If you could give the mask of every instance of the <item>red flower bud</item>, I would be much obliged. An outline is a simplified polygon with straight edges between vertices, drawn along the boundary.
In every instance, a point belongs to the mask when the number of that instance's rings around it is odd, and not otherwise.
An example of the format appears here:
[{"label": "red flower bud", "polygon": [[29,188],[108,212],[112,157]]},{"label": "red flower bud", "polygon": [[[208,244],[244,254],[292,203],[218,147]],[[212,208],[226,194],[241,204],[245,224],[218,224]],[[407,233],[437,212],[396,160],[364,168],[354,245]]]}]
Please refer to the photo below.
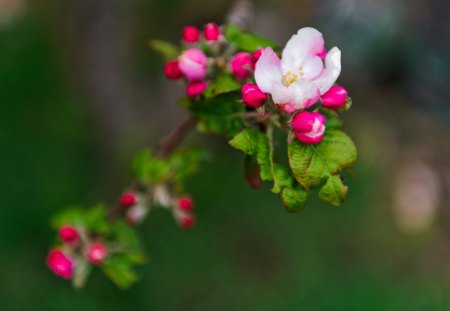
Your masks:
[{"label": "red flower bud", "polygon": [[252,69],[254,70],[256,62],[258,61],[262,54],[263,49],[260,49],[256,50],[256,51],[252,53]]},{"label": "red flower bud", "polygon": [[179,226],[185,229],[189,229],[195,226],[196,220],[194,216],[190,214],[183,214],[179,219]]},{"label": "red flower bud", "polygon": [[97,265],[102,263],[107,255],[107,250],[106,246],[102,243],[98,242],[94,242],[88,246],[87,253],[87,258],[92,264]]},{"label": "red flower bud", "polygon": [[127,192],[123,194],[120,200],[120,204],[125,207],[130,207],[136,204],[138,200],[138,199],[135,193],[129,192]]},{"label": "red flower bud", "polygon": [[184,42],[188,43],[193,44],[198,42],[200,36],[200,32],[197,27],[188,25],[189,26],[185,26],[182,31],[182,37]]},{"label": "red flower bud", "polygon": [[194,205],[191,198],[186,196],[183,197],[180,197],[178,200],[178,207],[183,210],[188,212],[194,209]]},{"label": "red flower bud", "polygon": [[204,36],[207,41],[213,42],[218,40],[221,34],[221,33],[220,29],[218,25],[214,23],[209,23],[204,26]]},{"label": "red flower bud", "polygon": [[232,58],[230,64],[233,75],[238,79],[244,79],[248,77],[251,71],[252,65],[252,57],[249,53],[243,52],[239,52]]},{"label": "red flower bud", "polygon": [[192,97],[194,96],[201,95],[208,87],[208,83],[204,81],[193,81],[189,83],[186,88],[186,93],[187,95]]},{"label": "red flower bud", "polygon": [[59,230],[59,236],[62,241],[68,243],[74,243],[78,241],[79,236],[77,230],[73,227],[69,225],[63,225]]},{"label": "red flower bud", "polygon": [[243,102],[248,106],[253,108],[257,108],[265,104],[266,103],[268,98],[266,94],[260,90],[258,86],[253,84],[244,84],[241,90]]},{"label": "red flower bud", "polygon": [[322,105],[327,108],[332,109],[337,109],[343,106],[346,102],[346,98],[348,93],[346,89],[341,86],[334,85],[326,93],[321,96],[322,100]]},{"label": "red flower bud", "polygon": [[179,64],[177,60],[171,60],[166,63],[164,70],[164,74],[168,79],[175,80],[181,78],[183,75],[179,67]]},{"label": "red flower bud", "polygon": [[302,111],[298,113],[294,116],[291,124],[294,131],[294,133],[298,140],[305,144],[317,144],[322,141],[325,129],[325,123],[326,119],[321,113],[315,112]]},{"label": "red flower bud", "polygon": [[47,265],[56,275],[66,279],[71,279],[73,276],[73,271],[74,265],[72,259],[64,254],[61,250],[55,249],[50,251],[47,258]]}]

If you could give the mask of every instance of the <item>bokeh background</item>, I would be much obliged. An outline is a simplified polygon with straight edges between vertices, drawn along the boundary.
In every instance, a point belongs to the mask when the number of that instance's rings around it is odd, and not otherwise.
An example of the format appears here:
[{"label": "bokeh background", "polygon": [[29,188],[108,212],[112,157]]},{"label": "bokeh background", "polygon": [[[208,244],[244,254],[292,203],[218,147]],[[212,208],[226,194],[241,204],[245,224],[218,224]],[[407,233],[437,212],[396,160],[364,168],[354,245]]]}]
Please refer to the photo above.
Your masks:
[{"label": "bokeh background", "polygon": [[163,61],[147,47],[149,39],[158,38],[178,42],[182,25],[191,24],[200,26],[210,21],[223,22],[233,2],[222,0],[96,0],[52,1],[0,0],[0,310],[414,310],[450,310],[450,57],[450,6],[447,0],[275,0],[253,1],[248,25],[250,29],[272,38],[283,45],[299,27],[314,26],[324,33],[327,47],[338,46],[343,52],[343,70],[340,81],[350,92],[355,106],[344,116],[347,129],[360,149],[359,162],[347,180],[351,188],[346,204],[337,209],[313,200],[301,214],[286,214],[277,198],[267,191],[254,192],[244,183],[241,167],[242,155],[228,147],[225,140],[218,137],[195,135],[189,137],[189,142],[211,147],[211,159],[191,182],[190,189],[197,202],[198,227],[189,233],[178,228],[168,213],[157,210],[140,230],[151,261],[140,270],[143,279],[129,291],[120,291],[98,271],[93,274],[85,289],[75,292],[67,282],[54,276],[45,266],[45,257],[54,235],[49,225],[51,215],[71,203],[91,204],[100,201],[112,202],[130,180],[129,165],[132,155],[145,146],[156,146],[159,138],[183,118],[184,113],[175,103],[182,89],[162,78]]}]

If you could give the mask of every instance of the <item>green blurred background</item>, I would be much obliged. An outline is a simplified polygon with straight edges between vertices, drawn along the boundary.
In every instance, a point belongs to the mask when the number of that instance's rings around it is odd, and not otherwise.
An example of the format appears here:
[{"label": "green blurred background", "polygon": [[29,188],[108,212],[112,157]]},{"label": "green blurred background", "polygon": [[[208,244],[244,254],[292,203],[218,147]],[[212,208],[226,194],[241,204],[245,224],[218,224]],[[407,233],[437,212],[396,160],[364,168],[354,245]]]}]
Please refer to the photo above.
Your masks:
[{"label": "green blurred background", "polygon": [[272,38],[282,45],[299,27],[316,26],[324,33],[328,48],[337,45],[343,52],[343,72],[339,81],[350,91],[355,106],[345,115],[346,127],[360,148],[360,158],[353,177],[348,175],[350,190],[347,202],[341,208],[334,208],[313,200],[304,212],[293,215],[286,213],[275,196],[265,189],[255,193],[246,185],[242,175],[242,154],[230,149],[223,138],[197,135],[189,137],[189,142],[211,147],[211,159],[189,185],[197,204],[198,225],[194,231],[180,230],[166,211],[156,211],[140,229],[150,261],[140,272],[142,280],[128,291],[120,291],[97,270],[83,290],[76,291],[65,281],[54,276],[45,266],[45,258],[54,235],[49,225],[51,215],[71,203],[91,204],[103,200],[111,203],[130,180],[129,163],[134,153],[146,146],[156,146],[160,137],[183,118],[183,111],[174,104],[183,89],[162,79],[163,61],[147,47],[150,37],[178,41],[181,27],[187,24],[201,25],[210,21],[223,22],[233,2],[198,0],[99,0],[51,1],[0,0],[0,310],[450,310],[450,229],[448,196],[450,191],[450,83],[450,8],[446,0],[412,1],[328,0],[312,1],[276,0],[254,1],[250,7],[249,28]]}]

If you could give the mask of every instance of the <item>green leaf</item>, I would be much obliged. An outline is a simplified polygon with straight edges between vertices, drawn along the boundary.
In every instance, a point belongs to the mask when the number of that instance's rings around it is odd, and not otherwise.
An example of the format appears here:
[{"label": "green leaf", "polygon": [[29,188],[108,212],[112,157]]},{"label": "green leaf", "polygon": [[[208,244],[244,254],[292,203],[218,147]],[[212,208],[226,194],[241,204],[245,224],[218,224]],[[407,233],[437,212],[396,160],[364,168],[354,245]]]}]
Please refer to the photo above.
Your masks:
[{"label": "green leaf", "polygon": [[343,184],[341,179],[339,175],[334,175],[329,177],[324,186],[320,189],[319,193],[319,197],[323,200],[335,206],[341,205],[345,200],[348,191],[348,187]]},{"label": "green leaf", "polygon": [[70,206],[53,217],[51,221],[51,226],[55,229],[57,230],[64,225],[81,226],[85,225],[84,224],[83,209],[81,206]]},{"label": "green leaf", "polygon": [[138,276],[133,269],[133,263],[130,257],[124,254],[115,254],[108,258],[101,266],[102,271],[120,288],[124,289],[128,288],[138,280]]},{"label": "green leaf", "polygon": [[107,215],[106,208],[104,204],[97,204],[86,210],[84,215],[85,225],[87,229],[94,233],[107,233],[110,229],[110,225],[107,219]]},{"label": "green leaf", "polygon": [[[272,133],[269,129],[267,136],[256,129],[248,128],[242,131],[238,134],[229,142],[231,146],[244,152],[247,156],[246,163],[253,158],[256,159],[257,165],[260,169],[260,174],[261,180],[274,180],[274,184],[271,190],[274,193],[281,194],[282,201],[288,211],[291,212],[299,211],[305,207],[310,193],[296,183],[294,178],[288,168],[280,164],[273,162],[271,149],[271,142]],[[254,174],[254,168],[250,171]]]},{"label": "green leaf", "polygon": [[259,141],[261,133],[255,129],[249,128],[245,129],[236,135],[233,139],[228,142],[233,147],[242,151],[246,154],[254,156],[257,154]]},{"label": "green leaf", "polygon": [[276,48],[278,46],[274,42],[266,38],[248,32],[244,32],[238,27],[230,23],[225,30],[225,35],[230,42],[235,45],[238,50],[249,52],[253,52],[259,49],[259,48],[268,47]]},{"label": "green leaf", "polygon": [[175,45],[171,43],[165,41],[159,40],[152,40],[149,42],[149,46],[154,50],[163,56],[166,60],[170,60],[175,59],[179,56],[180,52],[179,48]]},{"label": "green leaf", "polygon": [[108,256],[106,261],[101,266],[103,271],[115,284],[121,288],[127,288],[137,280],[137,276],[133,269],[137,264],[142,264],[146,261],[141,249],[141,244],[140,239],[135,229],[123,221],[117,221],[112,224],[111,233],[109,237],[109,240],[113,241],[116,246],[119,253],[115,252]]},{"label": "green leaf", "polygon": [[339,130],[327,130],[321,143],[317,145],[311,145],[303,144],[298,141],[292,142],[288,147],[289,162],[293,173],[298,182],[306,189],[316,188],[323,184],[328,179],[330,175],[334,175],[339,173],[346,169],[349,169],[356,162],[357,154],[356,147],[350,138],[343,132]]},{"label": "green leaf", "polygon": [[146,150],[139,152],[135,157],[132,164],[132,168],[133,174],[136,178],[145,183],[156,183],[160,182],[164,180],[168,177],[169,171],[169,166],[165,160],[154,157],[150,149],[146,149]]},{"label": "green leaf", "polygon": [[226,93],[238,90],[240,90],[241,86],[242,85],[238,82],[237,82],[235,78],[228,74],[224,74],[217,76],[213,81],[208,87],[204,94],[205,98],[210,98],[216,96],[220,94]]},{"label": "green leaf", "polygon": [[196,148],[190,148],[188,149],[184,149],[178,150],[172,154],[168,161],[171,173],[172,180],[175,188],[179,193],[184,191],[184,184],[188,178],[197,172],[200,166],[200,163],[206,159],[206,155],[204,151]]},{"label": "green leaf", "polygon": [[326,132],[322,141],[322,142],[315,147],[322,156],[328,168],[330,174],[333,175],[341,172],[352,167],[357,159],[357,151],[356,147],[350,137],[342,131],[338,130],[332,130]]},{"label": "green leaf", "polygon": [[188,109],[194,117],[198,119],[198,131],[217,134],[228,134],[228,136],[233,136],[242,128],[243,122],[241,114],[245,112],[245,105],[238,102],[240,97],[239,92],[227,92],[211,98],[200,101],[195,101],[186,99],[181,101],[181,105]]},{"label": "green leaf", "polygon": [[261,179],[265,181],[273,179],[272,172],[270,156],[270,150],[269,141],[266,135],[252,128],[248,128],[243,130],[239,133],[231,140],[229,142],[231,146],[242,151],[246,154],[251,156],[255,156],[258,163],[260,167],[260,173]]},{"label": "green leaf", "polygon": [[119,244],[121,248],[129,250],[141,250],[141,244],[139,236],[134,228],[122,221],[117,221],[113,223],[111,230],[112,232],[112,238],[115,242]]},{"label": "green leaf", "polygon": [[290,171],[284,166],[276,163],[274,164],[273,165],[273,172],[274,184],[272,189],[270,190],[274,193],[279,193],[285,188],[292,188],[294,184],[294,179],[292,176]]},{"label": "green leaf", "polygon": [[326,173],[326,164],[320,155],[312,145],[303,144],[296,140],[288,146],[289,163],[293,173],[298,182],[306,189],[316,188],[324,182],[327,176]]},{"label": "green leaf", "polygon": [[309,192],[302,188],[298,187],[296,188],[285,188],[282,190],[281,197],[283,203],[285,207],[288,212],[298,212],[305,208],[309,198]]},{"label": "green leaf", "polygon": [[85,209],[80,206],[74,206],[67,209],[63,211],[54,217],[51,222],[52,226],[57,229],[64,225],[81,226],[94,233],[106,233],[110,230],[108,219],[107,221],[105,205],[101,204],[98,204],[91,207],[92,208]]}]

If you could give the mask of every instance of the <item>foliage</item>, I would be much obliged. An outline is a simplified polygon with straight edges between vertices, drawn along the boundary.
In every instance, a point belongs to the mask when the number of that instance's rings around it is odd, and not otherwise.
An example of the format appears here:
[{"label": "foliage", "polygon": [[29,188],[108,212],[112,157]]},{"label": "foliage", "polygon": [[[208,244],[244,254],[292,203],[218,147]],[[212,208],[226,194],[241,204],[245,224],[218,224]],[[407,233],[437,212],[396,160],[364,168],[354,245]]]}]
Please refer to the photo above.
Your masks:
[{"label": "foliage", "polygon": [[[145,257],[143,254],[140,239],[136,232],[131,226],[120,220],[113,221],[109,220],[104,206],[99,204],[87,209],[83,209],[79,207],[72,207],[62,212],[53,218],[52,225],[56,228],[60,228],[64,226],[70,225],[77,229],[80,234],[80,239],[75,248],[69,251],[72,257],[76,262],[75,274],[73,280],[74,287],[82,287],[86,281],[91,269],[89,262],[79,254],[76,253],[79,248],[86,248],[98,238],[101,236],[104,242],[108,244],[110,251],[105,261],[101,266],[102,271],[115,283],[122,288],[128,288],[137,280],[137,276],[134,271],[134,266],[145,262]],[[61,247],[68,249],[67,244]]]},{"label": "foliage", "polygon": [[229,24],[226,28],[225,33],[226,37],[235,48],[242,51],[249,52],[253,52],[260,48],[265,47],[270,47],[275,48],[278,46],[274,42],[269,39],[262,37],[252,33],[242,31],[240,28],[233,24]]},{"label": "foliage", "polygon": [[196,173],[200,164],[206,157],[205,152],[197,148],[185,148],[183,149],[179,149],[167,158],[156,157],[150,149],[146,149],[137,154],[134,159],[132,167],[135,178],[142,183],[152,185],[160,183],[172,183],[181,193],[184,188],[184,184],[190,176]]}]

